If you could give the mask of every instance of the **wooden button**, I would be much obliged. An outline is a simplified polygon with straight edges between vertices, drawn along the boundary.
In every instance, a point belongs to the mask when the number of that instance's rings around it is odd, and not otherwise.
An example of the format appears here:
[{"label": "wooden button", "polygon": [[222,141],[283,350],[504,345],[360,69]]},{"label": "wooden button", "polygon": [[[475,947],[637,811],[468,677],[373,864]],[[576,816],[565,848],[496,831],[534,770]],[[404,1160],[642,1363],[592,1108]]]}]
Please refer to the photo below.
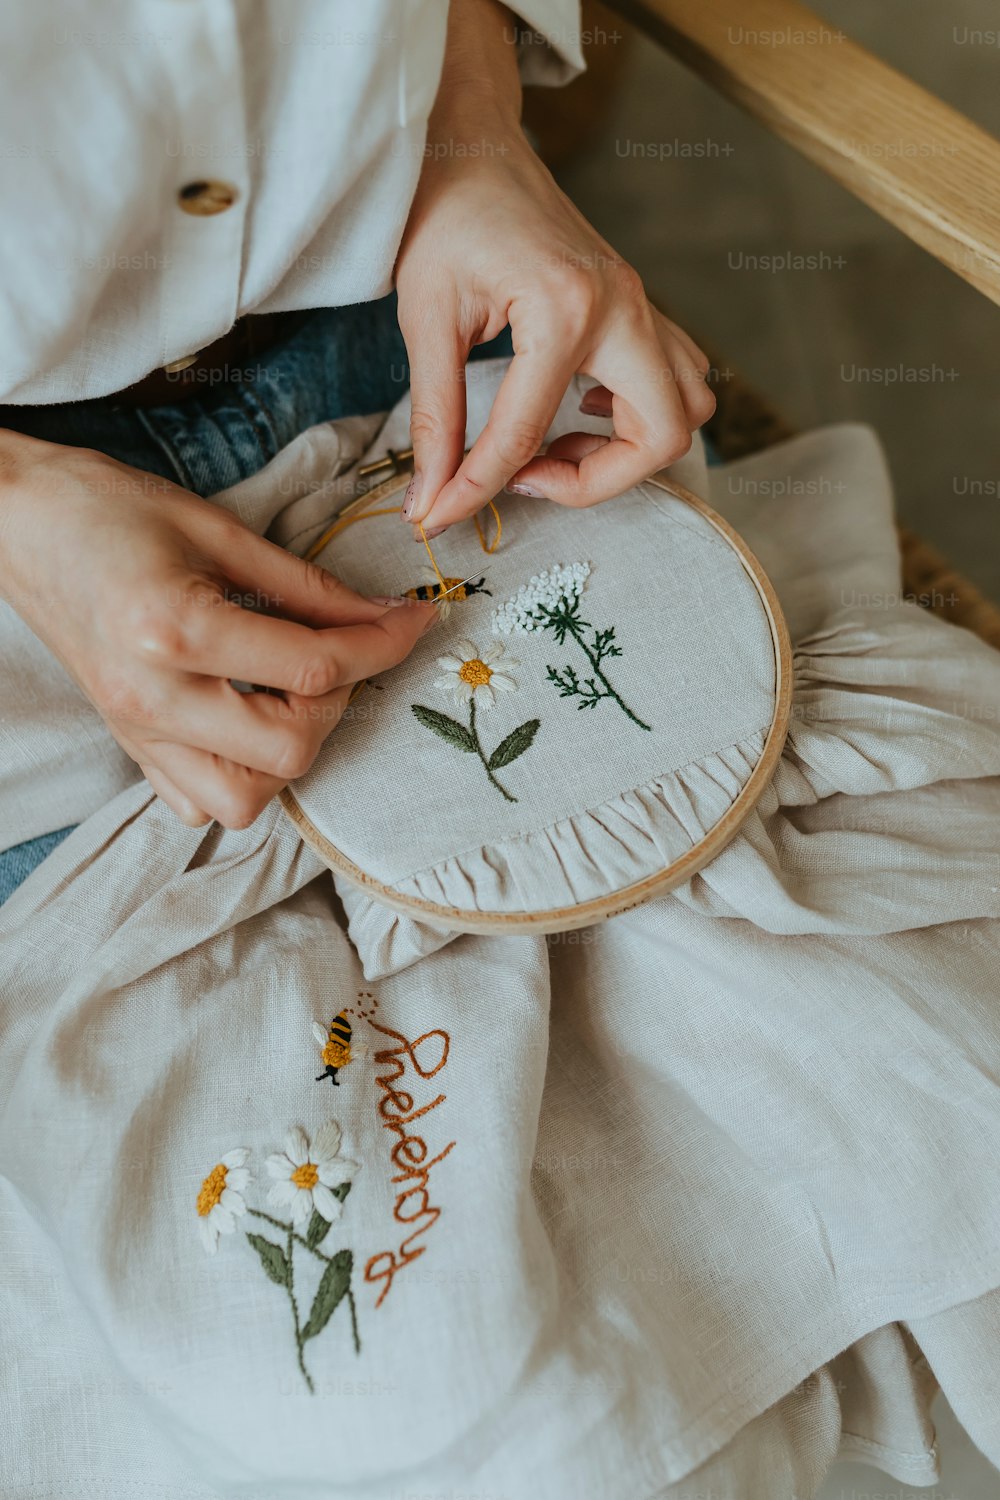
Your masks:
[{"label": "wooden button", "polygon": [[197,360],[199,356],[199,351],[177,359],[166,364],[162,368],[166,373],[171,374],[179,372],[193,365]]},{"label": "wooden button", "polygon": [[237,189],[230,184],[217,180],[199,180],[187,184],[180,189],[177,196],[180,207],[189,214],[200,216],[209,216],[223,212],[234,204],[238,195]]}]

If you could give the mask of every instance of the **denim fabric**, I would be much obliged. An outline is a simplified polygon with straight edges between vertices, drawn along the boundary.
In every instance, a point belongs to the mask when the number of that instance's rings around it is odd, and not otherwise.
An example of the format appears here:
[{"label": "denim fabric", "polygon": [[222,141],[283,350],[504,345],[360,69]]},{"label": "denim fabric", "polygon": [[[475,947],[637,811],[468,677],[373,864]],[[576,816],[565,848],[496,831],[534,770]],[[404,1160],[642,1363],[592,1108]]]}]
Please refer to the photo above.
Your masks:
[{"label": "denim fabric", "polygon": [[71,826],[15,846],[0,854],[0,906],[13,892],[52,851],[73,831]]},{"label": "denim fabric", "polygon": [[[95,449],[137,468],[172,480],[204,497],[252,476],[305,429],[325,421],[392,408],[409,387],[409,366],[392,296],[376,302],[308,312],[296,331],[221,384],[173,405],[141,409],[103,400],[38,407],[0,406],[0,426],[51,442]],[[63,829],[0,853],[0,904],[4,900],[72,829]],[[473,358],[495,357],[511,352],[508,332],[473,352]]]}]

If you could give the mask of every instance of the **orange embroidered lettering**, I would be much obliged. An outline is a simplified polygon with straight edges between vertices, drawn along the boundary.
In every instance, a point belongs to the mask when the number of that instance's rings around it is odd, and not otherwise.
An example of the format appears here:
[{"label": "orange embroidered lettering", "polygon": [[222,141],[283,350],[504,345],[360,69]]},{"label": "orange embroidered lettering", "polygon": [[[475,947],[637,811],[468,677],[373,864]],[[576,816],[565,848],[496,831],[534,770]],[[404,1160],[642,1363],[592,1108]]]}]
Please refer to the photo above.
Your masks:
[{"label": "orange embroidered lettering", "polygon": [[397,1137],[389,1157],[397,1170],[392,1182],[401,1186],[392,1209],[396,1222],[410,1230],[396,1251],[384,1251],[369,1258],[363,1275],[369,1283],[383,1282],[375,1306],[381,1306],[397,1273],[424,1253],[426,1245],[413,1243],[428,1232],[441,1216],[441,1209],[430,1202],[429,1179],[432,1169],[449,1154],[457,1142],[453,1141],[428,1160],[429,1148],[423,1136],[407,1128],[442,1104],[447,1097],[443,1092],[417,1109],[413,1095],[394,1086],[405,1075],[408,1063],[421,1080],[430,1080],[447,1065],[451,1039],[444,1030],[432,1030],[411,1041],[393,1029],[377,1023],[369,1016],[369,1025],[398,1044],[375,1053],[375,1068],[388,1070],[376,1074],[376,1083],[381,1092],[377,1107],[383,1127]]}]

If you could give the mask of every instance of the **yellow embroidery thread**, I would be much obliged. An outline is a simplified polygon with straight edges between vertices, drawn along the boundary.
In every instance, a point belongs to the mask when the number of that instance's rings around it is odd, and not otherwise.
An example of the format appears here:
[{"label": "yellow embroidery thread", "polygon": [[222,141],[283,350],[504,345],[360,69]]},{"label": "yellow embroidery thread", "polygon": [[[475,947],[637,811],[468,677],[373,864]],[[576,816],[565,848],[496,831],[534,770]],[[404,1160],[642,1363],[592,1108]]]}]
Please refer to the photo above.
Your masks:
[{"label": "yellow embroidery thread", "polygon": [[[397,507],[383,507],[368,509],[364,507],[365,496],[361,496],[343,509],[323,534],[310,546],[305,555],[305,560],[313,561],[335,537],[348,527],[360,521],[384,515],[398,514]],[[496,523],[496,532],[492,542],[488,543],[478,516],[473,518],[481,548],[488,555],[493,555],[498,549],[502,534],[502,521],[494,500],[489,500],[488,505]],[[418,523],[418,528],[437,580],[443,593],[450,592],[445,579],[438,566],[422,523]]]}]

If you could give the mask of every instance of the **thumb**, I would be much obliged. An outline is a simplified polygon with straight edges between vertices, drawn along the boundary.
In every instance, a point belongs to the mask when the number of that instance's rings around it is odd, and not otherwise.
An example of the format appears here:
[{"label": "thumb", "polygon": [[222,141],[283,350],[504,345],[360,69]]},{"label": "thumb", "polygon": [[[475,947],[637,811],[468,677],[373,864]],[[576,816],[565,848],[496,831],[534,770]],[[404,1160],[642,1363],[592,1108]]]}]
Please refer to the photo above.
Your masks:
[{"label": "thumb", "polygon": [[434,322],[427,318],[406,334],[411,376],[411,442],[414,452],[414,473],[403,504],[403,518],[412,523],[420,522],[428,514],[441,489],[456,475],[464,456],[466,420],[465,364],[469,346],[460,336],[454,316]]}]

